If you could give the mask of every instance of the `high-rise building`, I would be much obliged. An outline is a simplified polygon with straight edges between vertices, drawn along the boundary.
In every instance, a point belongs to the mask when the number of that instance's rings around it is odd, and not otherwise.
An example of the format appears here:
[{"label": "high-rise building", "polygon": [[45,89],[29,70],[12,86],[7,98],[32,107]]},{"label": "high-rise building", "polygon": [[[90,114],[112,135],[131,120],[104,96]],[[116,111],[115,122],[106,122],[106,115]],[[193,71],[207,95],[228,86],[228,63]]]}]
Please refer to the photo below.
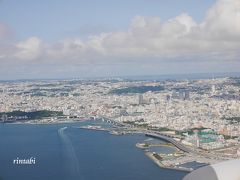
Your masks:
[{"label": "high-rise building", "polygon": [[215,95],[216,91],[216,88],[214,84],[213,84],[211,88],[211,94],[214,95]]},{"label": "high-rise building", "polygon": [[184,93],[184,100],[189,100],[190,98],[190,92],[186,90]]},{"label": "high-rise building", "polygon": [[139,105],[142,104],[144,104],[144,101],[143,96],[144,95],[140,94],[139,93],[138,100]]},{"label": "high-rise building", "polygon": [[8,116],[5,114],[3,114],[1,120],[2,118],[2,122],[4,122],[8,120]]},{"label": "high-rise building", "polygon": [[169,101],[170,101],[171,97],[170,95],[166,95],[166,100]]},{"label": "high-rise building", "polygon": [[180,91],[175,95],[176,99],[189,100],[190,98],[190,92],[187,90],[182,90]]},{"label": "high-rise building", "polygon": [[178,99],[179,97],[179,93],[175,91],[173,91],[171,96],[173,100],[174,99]]}]

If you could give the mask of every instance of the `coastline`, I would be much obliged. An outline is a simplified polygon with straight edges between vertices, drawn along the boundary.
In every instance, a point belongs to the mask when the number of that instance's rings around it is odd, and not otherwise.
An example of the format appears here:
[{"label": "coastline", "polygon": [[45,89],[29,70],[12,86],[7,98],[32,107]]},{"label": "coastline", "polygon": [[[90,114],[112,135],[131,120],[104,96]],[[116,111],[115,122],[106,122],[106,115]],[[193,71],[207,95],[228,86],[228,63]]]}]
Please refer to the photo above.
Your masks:
[{"label": "coastline", "polygon": [[[83,118],[85,119],[74,119],[68,120],[70,119],[64,120],[51,120],[51,121],[44,119],[39,122],[35,121],[37,120],[32,120],[21,122],[17,122],[5,123],[8,124],[20,124],[39,125],[46,125],[61,124],[76,123],[80,122],[91,121],[91,119]],[[111,134],[111,135],[115,135],[134,134],[144,134],[146,133],[142,132],[136,131],[138,132],[132,131],[128,131],[121,129],[117,129],[116,131],[116,127],[112,129],[110,128],[105,128],[98,126],[90,125],[86,125],[88,126],[79,126],[76,128],[82,129],[98,131],[105,131]],[[146,150],[144,154],[151,160],[161,168],[187,172],[191,172],[193,170],[192,168],[188,168],[172,166],[168,166],[164,165],[161,161],[154,156],[154,152],[146,152]],[[144,153],[144,148],[145,150],[147,149],[139,146],[137,142],[136,147],[142,149]]]},{"label": "coastline", "polygon": [[0,124],[23,124],[42,125],[40,124],[44,125],[49,124],[47,125],[56,124],[62,124],[82,122],[88,121],[90,119],[85,118],[87,119],[83,118],[85,119],[76,119],[68,120],[70,119],[64,120],[59,120],[59,118],[56,122],[56,120],[50,120],[49,122],[49,119],[33,120],[22,121],[10,122],[0,122]]},{"label": "coastline", "polygon": [[[79,163],[79,167],[80,171],[86,173],[87,177],[85,179],[96,180],[100,179],[115,179],[115,170],[120,175],[118,179],[137,179],[141,180],[148,179],[154,180],[160,177],[168,176],[169,170],[159,169],[150,159],[145,156],[142,151],[136,148],[134,144],[139,141],[144,141],[145,137],[141,135],[117,136],[113,136],[107,132],[103,132],[77,129],[76,126],[89,123],[83,123],[55,125],[11,125],[1,126],[0,131],[8,136],[2,136],[1,142],[6,142],[6,138],[10,138],[8,143],[4,147],[0,148],[3,155],[1,160],[8,159],[12,160],[11,156],[23,158],[26,157],[19,155],[19,148],[16,148],[11,151],[6,150],[13,145],[19,147],[22,141],[26,142],[22,149],[20,148],[21,154],[34,155],[37,159],[37,166],[32,168],[39,170],[30,174],[31,178],[27,176],[32,166],[15,167],[19,169],[24,167],[24,173],[14,170],[14,176],[17,178],[9,178],[15,180],[20,177],[28,177],[33,180],[36,174],[43,179],[61,179],[64,177],[72,179],[68,174],[72,173],[71,169],[76,167],[75,160],[67,157],[76,157]],[[3,165],[4,174],[0,174],[6,179],[10,179],[4,175],[12,175],[11,163],[9,167],[4,164]],[[175,171],[171,172],[172,179],[181,179],[186,173]],[[66,149],[73,149],[75,152],[76,156]],[[97,176],[92,177],[92,172],[97,173]],[[109,172],[111,174],[110,178],[106,178],[105,173],[108,177]],[[51,178],[48,176],[50,171],[55,173],[51,173]],[[67,126],[67,130],[60,130]],[[81,179],[78,175],[75,179]],[[144,174],[138,172],[144,172]],[[13,139],[16,141],[11,141]]]},{"label": "coastline", "polygon": [[[146,152],[146,150],[144,154],[151,160],[155,163],[161,168],[166,169],[176,170],[178,171],[189,172],[193,171],[193,168],[188,168],[173,166],[175,167],[170,166],[167,166],[160,162],[162,161],[158,160],[155,156],[154,158],[154,153],[152,152]],[[127,133],[122,132],[117,132],[114,130],[103,128],[101,128],[97,126],[84,126],[82,127],[77,127],[81,129],[82,129],[98,131],[106,131],[113,135],[123,135]],[[145,148],[145,150],[148,148],[143,147],[138,143],[137,142],[136,147],[143,150],[143,153]],[[139,132],[132,132],[132,134],[139,134]],[[145,134],[143,131],[141,134]]]},{"label": "coastline", "polygon": [[144,154],[149,158],[161,168],[175,170],[187,172],[190,172],[194,170],[189,168],[176,167],[172,167],[166,166],[159,160],[153,155],[155,153],[147,152]]}]

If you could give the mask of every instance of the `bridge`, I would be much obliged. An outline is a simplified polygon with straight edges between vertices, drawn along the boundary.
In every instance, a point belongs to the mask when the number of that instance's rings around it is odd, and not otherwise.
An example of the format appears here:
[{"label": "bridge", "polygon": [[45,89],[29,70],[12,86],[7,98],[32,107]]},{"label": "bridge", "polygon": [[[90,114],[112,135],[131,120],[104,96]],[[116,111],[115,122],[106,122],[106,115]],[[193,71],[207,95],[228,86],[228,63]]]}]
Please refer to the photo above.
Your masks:
[{"label": "bridge", "polygon": [[145,135],[151,137],[164,140],[169,142],[173,144],[174,146],[183,151],[188,153],[192,153],[193,151],[190,149],[186,147],[182,144],[178,142],[172,138],[165,135],[153,133],[145,133]]},{"label": "bridge", "polygon": [[[170,134],[168,134],[152,131],[141,129],[135,129],[142,133],[145,133],[145,135],[151,137],[164,140],[171,143],[176,147],[184,152],[191,153],[197,153],[192,150],[186,147],[181,143],[177,141],[174,139],[172,138],[181,138],[181,136]],[[126,125],[125,123],[117,122],[113,120],[109,119],[105,117],[102,117],[102,120],[112,124],[127,128],[129,128],[130,131],[134,131],[133,130],[131,127],[131,125]]]},{"label": "bridge", "polygon": [[182,136],[174,134],[165,133],[157,131],[151,130],[152,131],[147,131],[150,133],[164,136],[172,138],[175,138],[182,139]]}]

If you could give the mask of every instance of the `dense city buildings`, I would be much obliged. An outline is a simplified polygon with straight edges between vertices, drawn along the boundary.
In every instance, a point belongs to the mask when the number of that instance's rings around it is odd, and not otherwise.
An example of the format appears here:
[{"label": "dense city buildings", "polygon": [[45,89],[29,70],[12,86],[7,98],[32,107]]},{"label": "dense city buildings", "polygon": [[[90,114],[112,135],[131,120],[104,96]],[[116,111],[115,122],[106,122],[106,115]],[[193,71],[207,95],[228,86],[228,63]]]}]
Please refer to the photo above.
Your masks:
[{"label": "dense city buildings", "polygon": [[191,80],[137,81],[120,79],[92,80],[91,81],[83,80],[20,81],[12,82],[1,82],[0,91],[0,110],[2,122],[26,122],[30,121],[36,123],[52,123],[60,121],[64,118],[64,121],[83,118],[108,118],[117,122],[127,124],[134,128],[148,129],[152,129],[169,134],[175,135],[175,139],[185,145],[195,149],[201,149],[206,151],[213,150],[217,150],[225,158],[235,158],[240,156],[239,142],[240,132],[240,78],[233,78],[227,77],[225,78]]}]

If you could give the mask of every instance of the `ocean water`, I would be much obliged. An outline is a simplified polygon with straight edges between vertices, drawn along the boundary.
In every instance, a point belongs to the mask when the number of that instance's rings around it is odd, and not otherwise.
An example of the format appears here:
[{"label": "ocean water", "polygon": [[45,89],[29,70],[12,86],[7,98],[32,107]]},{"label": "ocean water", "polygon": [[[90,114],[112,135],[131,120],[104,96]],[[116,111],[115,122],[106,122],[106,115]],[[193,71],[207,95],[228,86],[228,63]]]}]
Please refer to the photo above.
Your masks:
[{"label": "ocean water", "polygon": [[[112,135],[107,132],[80,129],[75,127],[88,124],[88,122],[82,122],[84,123],[66,124],[42,125],[18,124],[0,124],[0,179],[3,180],[181,180],[186,173],[178,171],[159,168],[158,166],[147,157],[141,149],[136,148],[135,143],[142,142],[147,138],[143,135],[128,135],[118,136]],[[36,164],[32,165],[21,165],[13,164],[13,160],[17,158],[22,159],[27,159],[32,157],[36,158]]]}]

